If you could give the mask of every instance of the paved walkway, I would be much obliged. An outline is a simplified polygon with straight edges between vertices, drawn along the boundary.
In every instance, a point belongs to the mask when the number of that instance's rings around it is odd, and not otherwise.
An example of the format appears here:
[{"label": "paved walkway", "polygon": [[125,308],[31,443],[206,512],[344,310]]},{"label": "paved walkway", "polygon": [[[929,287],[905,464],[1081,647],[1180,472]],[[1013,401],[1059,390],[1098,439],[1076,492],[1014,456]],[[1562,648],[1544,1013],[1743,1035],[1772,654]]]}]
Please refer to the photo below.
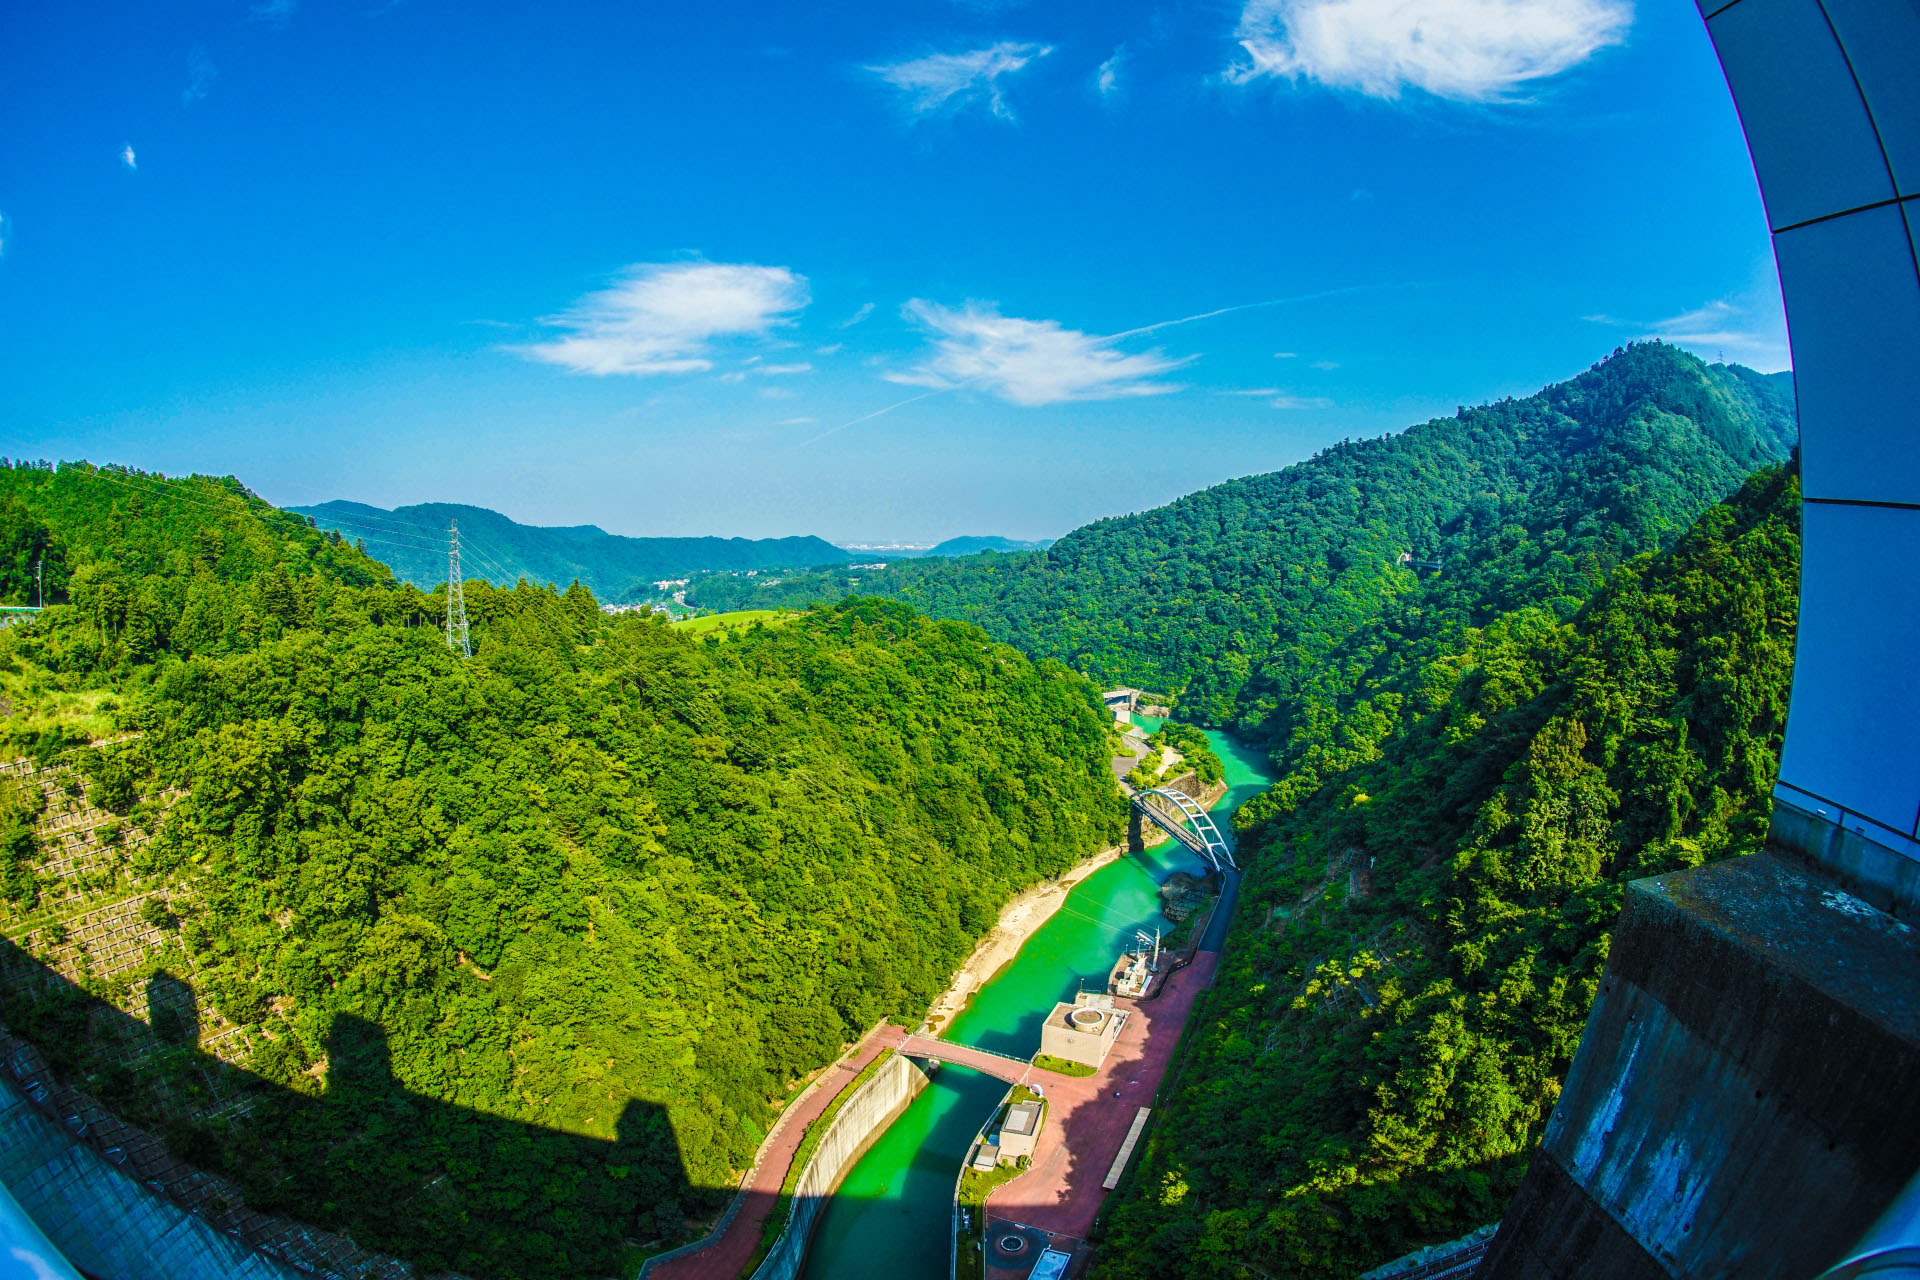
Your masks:
[{"label": "paved walkway", "polygon": [[862,1069],[886,1048],[898,1048],[907,1037],[904,1030],[884,1023],[867,1034],[857,1046],[820,1077],[810,1094],[786,1107],[761,1149],[743,1202],[718,1240],[700,1250],[670,1259],[645,1272],[648,1280],[734,1280],[759,1246],[766,1218],[777,1204],[779,1192],[808,1125],[824,1111]]},{"label": "paved walkway", "polygon": [[1152,1106],[1198,994],[1209,985],[1220,958],[1217,952],[1201,951],[1191,965],[1171,975],[1162,994],[1143,1002],[1116,1000],[1116,1005],[1133,1011],[1100,1072],[1084,1079],[1044,1073],[1049,1109],[1031,1170],[992,1192],[986,1207],[988,1224],[1013,1223],[1084,1239],[1107,1194],[1101,1185],[1140,1106]]}]

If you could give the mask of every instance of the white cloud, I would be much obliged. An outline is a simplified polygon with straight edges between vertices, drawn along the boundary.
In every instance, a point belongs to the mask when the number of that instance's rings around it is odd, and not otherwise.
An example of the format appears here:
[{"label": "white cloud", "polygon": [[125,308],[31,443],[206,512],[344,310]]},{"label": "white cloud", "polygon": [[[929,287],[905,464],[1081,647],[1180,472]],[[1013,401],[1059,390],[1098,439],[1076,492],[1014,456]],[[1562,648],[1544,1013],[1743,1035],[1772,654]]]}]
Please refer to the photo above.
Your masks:
[{"label": "white cloud", "polygon": [[1279,359],[1293,359],[1297,358],[1297,353],[1288,351],[1274,353],[1274,358]]},{"label": "white cloud", "polygon": [[830,356],[836,354],[843,349],[844,343],[838,342],[821,346],[815,348],[816,354],[823,356]]},{"label": "white cloud", "polygon": [[299,0],[261,0],[250,7],[249,16],[251,20],[274,26],[285,27],[299,7]]},{"label": "white cloud", "polygon": [[122,163],[131,171],[137,171],[138,166],[136,153],[130,143],[124,145],[119,157]]},{"label": "white cloud", "polygon": [[1246,57],[1228,71],[1228,79],[1243,83],[1269,76],[1307,79],[1385,99],[1396,99],[1409,87],[1443,98],[1468,101],[1508,101],[1529,83],[1565,72],[1601,49],[1622,42],[1633,18],[1630,0],[1247,0],[1236,33]]},{"label": "white cloud", "polygon": [[1657,338],[1687,348],[1712,361],[1730,360],[1768,373],[1791,367],[1786,331],[1776,295],[1763,295],[1736,300],[1721,299],[1647,325],[1638,337]]},{"label": "white cloud", "polygon": [[998,118],[1011,121],[1014,117],[1000,90],[998,79],[1016,72],[1051,52],[1050,46],[1024,42],[1003,41],[981,49],[954,54],[940,54],[867,68],[905,95],[909,109],[917,115],[980,103]]},{"label": "white cloud", "polygon": [[1115,49],[1114,53],[1099,65],[1096,75],[1096,87],[1102,98],[1110,98],[1118,91],[1120,71],[1125,57],[1125,46]]},{"label": "white cloud", "polygon": [[870,316],[875,308],[875,304],[870,301],[865,303],[849,318],[841,322],[838,327],[845,329],[858,325]]},{"label": "white cloud", "polygon": [[817,418],[809,416],[798,416],[781,420],[774,425],[783,426],[808,425],[817,423]]},{"label": "white cloud", "polygon": [[758,337],[786,323],[810,301],[805,279],[784,267],[694,262],[636,264],[627,268],[612,287],[586,296],[569,311],[546,322],[564,332],[554,340],[514,348],[528,358],[591,374],[643,376],[697,372],[712,369],[711,348],[717,339]]},{"label": "white cloud", "polygon": [[204,46],[196,45],[190,51],[188,57],[188,84],[182,92],[182,104],[188,105],[207,96],[219,71]]},{"label": "white cloud", "polygon": [[4,256],[7,241],[10,236],[11,227],[9,221],[4,213],[0,211],[0,257]]},{"label": "white cloud", "polygon": [[1270,407],[1278,409],[1302,409],[1331,407],[1331,401],[1323,397],[1302,397],[1276,387],[1227,389],[1222,393],[1235,396],[1263,398],[1269,400]]},{"label": "white cloud", "polygon": [[932,355],[910,371],[886,375],[889,381],[938,389],[977,386],[1013,403],[1026,406],[1164,394],[1181,388],[1155,379],[1187,362],[1158,352],[1128,353],[1113,349],[1114,338],[1067,329],[1054,321],[1038,321],[1002,316],[995,308],[974,303],[955,311],[923,300],[913,300],[903,313],[933,336]]},{"label": "white cloud", "polygon": [[1336,370],[1340,367],[1340,363],[1330,360],[1320,360],[1312,362],[1311,367],[1317,370],[1326,371]]}]

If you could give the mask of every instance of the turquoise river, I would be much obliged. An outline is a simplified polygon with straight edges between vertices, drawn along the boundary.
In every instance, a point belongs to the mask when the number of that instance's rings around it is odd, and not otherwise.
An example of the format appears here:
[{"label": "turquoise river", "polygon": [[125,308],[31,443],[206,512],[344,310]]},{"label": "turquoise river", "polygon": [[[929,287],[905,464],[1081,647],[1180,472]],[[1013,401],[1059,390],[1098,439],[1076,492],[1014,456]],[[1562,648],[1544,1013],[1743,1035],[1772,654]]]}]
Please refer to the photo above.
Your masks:
[{"label": "turquoise river", "polygon": [[[804,1274],[806,1280],[839,1280],[860,1275],[900,1280],[936,1280],[947,1275],[951,1194],[960,1165],[976,1132],[1006,1089],[1001,1081],[949,1064],[848,1174],[815,1233]],[[1056,1001],[1070,997],[1081,985],[1103,982],[1115,956],[1137,929],[1163,924],[1157,886],[1174,871],[1200,872],[1205,866],[1178,844],[1170,842],[1144,854],[1128,855],[1078,883],[1057,912],[1025,942],[1015,959],[984,985],[944,1034],[948,1038],[1023,1057],[1037,1051],[1042,1018]],[[1214,731],[1208,737],[1224,765],[1229,789],[1212,811],[1222,820],[1269,782],[1262,755]],[[1160,721],[1136,716],[1150,732]]]}]

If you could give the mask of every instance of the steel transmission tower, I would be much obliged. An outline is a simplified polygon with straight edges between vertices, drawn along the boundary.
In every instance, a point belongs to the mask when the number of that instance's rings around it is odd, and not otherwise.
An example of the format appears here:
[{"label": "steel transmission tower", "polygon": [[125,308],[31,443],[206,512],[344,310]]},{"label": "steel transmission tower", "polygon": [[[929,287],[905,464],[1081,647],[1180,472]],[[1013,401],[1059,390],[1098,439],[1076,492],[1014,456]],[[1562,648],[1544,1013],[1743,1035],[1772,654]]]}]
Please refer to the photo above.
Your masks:
[{"label": "steel transmission tower", "polygon": [[447,644],[464,658],[471,658],[467,612],[464,604],[463,579],[460,562],[459,538],[456,521],[450,521],[446,631]]}]

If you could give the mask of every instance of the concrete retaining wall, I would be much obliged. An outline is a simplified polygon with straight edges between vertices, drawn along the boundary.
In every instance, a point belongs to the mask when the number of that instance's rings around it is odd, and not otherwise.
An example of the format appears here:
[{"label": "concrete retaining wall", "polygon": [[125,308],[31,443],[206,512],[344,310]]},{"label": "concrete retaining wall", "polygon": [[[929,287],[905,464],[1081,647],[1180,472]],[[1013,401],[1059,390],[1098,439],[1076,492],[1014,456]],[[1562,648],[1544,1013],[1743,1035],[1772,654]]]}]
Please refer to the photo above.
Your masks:
[{"label": "concrete retaining wall", "polygon": [[886,1129],[928,1085],[929,1077],[914,1060],[897,1055],[889,1058],[839,1109],[796,1185],[787,1225],[754,1275],[752,1280],[794,1280],[799,1275],[812,1231],[844,1176]]},{"label": "concrete retaining wall", "polygon": [[1920,1142],[1920,944],[1911,928],[1767,853],[1633,883],[1613,938],[1608,971],[1545,1138],[1478,1274],[1490,1280],[1800,1280],[1835,1261],[1912,1177]]}]

